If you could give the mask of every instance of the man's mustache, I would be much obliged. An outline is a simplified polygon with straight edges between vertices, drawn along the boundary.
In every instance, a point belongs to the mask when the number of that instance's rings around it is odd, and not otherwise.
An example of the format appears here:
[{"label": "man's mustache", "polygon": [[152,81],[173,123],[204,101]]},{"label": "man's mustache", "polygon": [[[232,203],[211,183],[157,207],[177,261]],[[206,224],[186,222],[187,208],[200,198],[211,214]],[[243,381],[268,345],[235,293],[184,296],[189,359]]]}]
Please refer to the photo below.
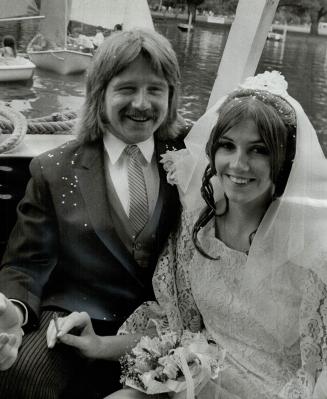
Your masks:
[{"label": "man's mustache", "polygon": [[130,109],[125,112],[125,116],[126,115],[130,117],[137,118],[151,119],[155,119],[157,115],[152,109],[142,110],[143,111],[136,109]]}]

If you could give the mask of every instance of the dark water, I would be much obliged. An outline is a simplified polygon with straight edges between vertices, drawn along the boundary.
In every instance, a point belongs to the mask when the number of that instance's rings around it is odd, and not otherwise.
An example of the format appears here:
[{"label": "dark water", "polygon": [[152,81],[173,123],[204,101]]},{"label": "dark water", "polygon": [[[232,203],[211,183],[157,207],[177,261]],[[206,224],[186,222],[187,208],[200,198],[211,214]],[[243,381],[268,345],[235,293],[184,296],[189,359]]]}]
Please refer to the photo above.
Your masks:
[{"label": "dark water", "polygon": [[[258,67],[257,72],[274,69],[281,71],[289,84],[289,93],[300,102],[309,116],[318,133],[320,141],[327,153],[327,37],[312,37],[302,34],[288,33],[285,43],[267,41]],[[222,26],[198,27],[189,35],[178,30],[175,21],[160,22],[155,23],[157,30],[166,36],[172,43],[178,55],[182,73],[181,92],[181,111],[185,118],[193,121],[202,115],[206,108],[212,86],[216,76],[217,70],[228,35],[228,28]],[[0,84],[0,100],[9,103],[29,118],[47,115],[54,112],[75,111],[79,109],[83,101],[85,75],[63,76],[37,69],[32,82],[26,84],[18,83]],[[24,22],[20,25],[7,23],[0,26],[0,36],[6,33],[14,34],[18,38],[19,50],[24,51],[37,26],[35,22]]]}]

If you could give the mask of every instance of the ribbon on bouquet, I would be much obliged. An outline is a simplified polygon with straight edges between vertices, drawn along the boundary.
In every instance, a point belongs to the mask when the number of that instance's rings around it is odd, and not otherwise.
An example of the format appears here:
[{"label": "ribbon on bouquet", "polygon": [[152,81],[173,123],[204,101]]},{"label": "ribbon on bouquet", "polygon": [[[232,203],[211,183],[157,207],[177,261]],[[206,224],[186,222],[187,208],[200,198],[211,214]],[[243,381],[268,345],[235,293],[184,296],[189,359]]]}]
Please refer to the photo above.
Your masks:
[{"label": "ribbon on bouquet", "polygon": [[[195,399],[195,390],[198,395],[201,390],[209,381],[212,378],[211,373],[211,369],[208,356],[202,354],[197,352],[197,345],[192,344],[192,352],[197,354],[196,355],[200,361],[200,371],[197,375],[193,376],[189,367],[186,356],[190,352],[184,348],[178,348],[174,350],[174,357],[178,359],[179,366],[185,378],[186,388],[186,395],[185,399]],[[178,395],[173,395],[177,399]]]},{"label": "ribbon on bouquet", "polygon": [[156,368],[143,372],[139,377],[144,387],[140,387],[133,379],[128,378],[124,381],[126,385],[148,394],[153,394],[168,393],[169,397],[176,399],[195,399],[195,395],[198,395],[202,389],[209,381],[217,378],[219,373],[223,366],[223,362],[225,357],[225,350],[221,350],[217,346],[209,345],[206,340],[200,337],[196,342],[191,342],[183,347],[179,347],[171,350],[168,355],[171,359],[172,364],[179,368],[185,378],[180,377],[176,379],[169,378],[163,382],[158,380],[158,372]]}]

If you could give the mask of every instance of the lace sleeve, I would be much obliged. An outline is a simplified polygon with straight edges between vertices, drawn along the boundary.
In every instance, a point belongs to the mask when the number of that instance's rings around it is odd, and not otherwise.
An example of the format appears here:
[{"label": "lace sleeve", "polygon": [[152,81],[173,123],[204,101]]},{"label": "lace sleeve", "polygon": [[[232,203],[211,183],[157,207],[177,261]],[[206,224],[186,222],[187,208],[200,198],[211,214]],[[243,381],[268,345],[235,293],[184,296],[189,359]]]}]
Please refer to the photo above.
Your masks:
[{"label": "lace sleeve", "polygon": [[153,286],[157,302],[147,302],[143,304],[127,319],[118,332],[119,334],[140,332],[144,332],[152,326],[155,326],[159,334],[169,331],[181,331],[184,329],[188,329],[192,331],[199,331],[202,327],[202,320],[198,309],[195,303],[192,295],[188,272],[188,267],[195,251],[192,241],[191,236],[195,212],[189,213],[183,212],[179,229],[176,233],[173,233],[169,236],[167,244],[159,259],[153,278]]},{"label": "lace sleeve", "polygon": [[313,399],[311,398],[322,399],[327,398],[326,390],[323,396],[316,394],[322,384],[327,384],[326,375],[321,372],[325,368],[327,364],[326,330],[327,326],[327,289],[325,284],[320,280],[316,274],[311,271],[305,284],[305,291],[301,306],[299,323],[300,331],[300,345],[302,366],[298,371],[296,375],[283,389],[279,397],[285,399]]}]

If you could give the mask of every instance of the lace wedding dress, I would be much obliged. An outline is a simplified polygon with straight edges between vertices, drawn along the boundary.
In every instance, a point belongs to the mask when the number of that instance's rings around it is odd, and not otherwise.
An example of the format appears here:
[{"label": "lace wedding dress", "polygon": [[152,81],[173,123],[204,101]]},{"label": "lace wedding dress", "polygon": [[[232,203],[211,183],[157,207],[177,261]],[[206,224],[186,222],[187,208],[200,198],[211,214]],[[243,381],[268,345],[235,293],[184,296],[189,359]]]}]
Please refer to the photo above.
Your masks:
[{"label": "lace wedding dress", "polygon": [[141,306],[122,326],[120,333],[140,331],[145,331],[149,324],[154,323],[159,331],[188,329],[195,331],[205,328],[217,344],[227,350],[225,366],[217,382],[203,389],[198,397],[202,399],[239,399],[312,398],[315,380],[321,370],[325,354],[322,350],[327,317],[326,294],[326,287],[313,272],[288,263],[275,272],[273,282],[269,275],[260,285],[254,295],[243,288],[243,279],[248,278],[245,266],[247,254],[229,248],[214,235],[214,221],[210,222],[199,234],[199,239],[206,252],[220,259],[214,260],[207,259],[195,250],[191,238],[191,233],[198,211],[183,214],[180,231],[175,236],[171,236],[167,247],[158,264],[153,280],[154,289],[158,303],[149,302]]}]

